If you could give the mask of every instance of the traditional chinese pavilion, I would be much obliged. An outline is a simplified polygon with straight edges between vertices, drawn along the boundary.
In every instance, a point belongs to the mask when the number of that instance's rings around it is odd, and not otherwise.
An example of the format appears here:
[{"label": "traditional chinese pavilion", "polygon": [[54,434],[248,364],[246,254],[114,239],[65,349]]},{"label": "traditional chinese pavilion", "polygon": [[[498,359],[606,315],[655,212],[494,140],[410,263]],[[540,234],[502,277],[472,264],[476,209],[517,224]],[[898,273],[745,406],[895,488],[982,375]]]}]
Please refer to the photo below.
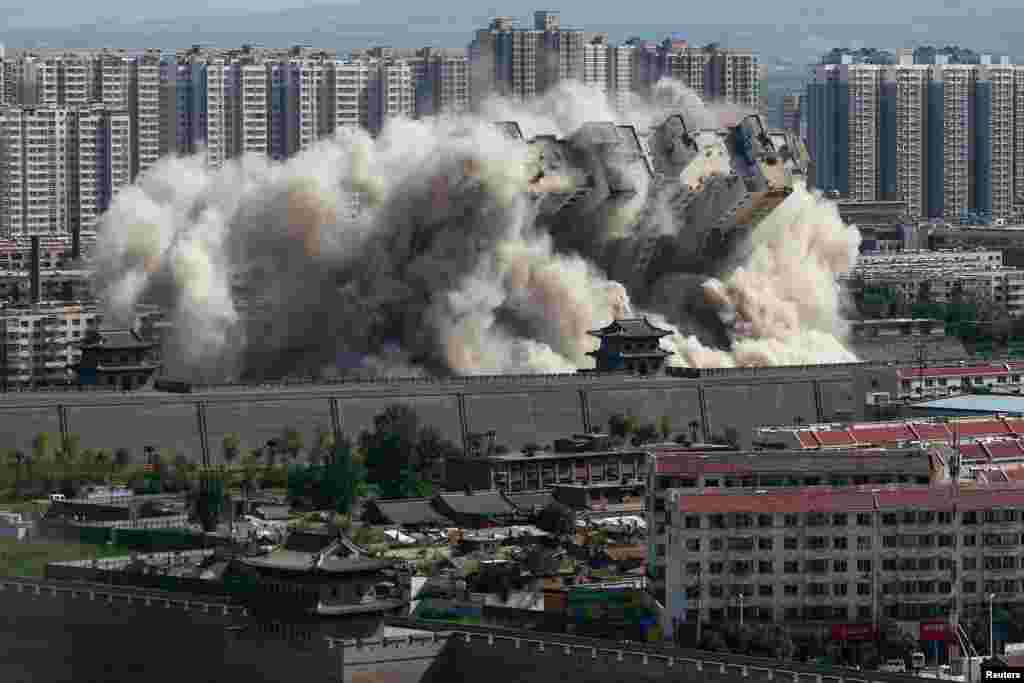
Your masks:
[{"label": "traditional chinese pavilion", "polygon": [[603,328],[591,331],[587,333],[600,339],[600,348],[587,354],[595,358],[597,372],[610,372],[621,371],[646,375],[662,372],[666,359],[674,353],[660,348],[660,339],[672,333],[655,326],[646,318],[617,319]]},{"label": "traditional chinese pavilion", "polygon": [[91,330],[81,345],[81,358],[77,368],[79,383],[119,387],[123,390],[130,390],[144,386],[161,365],[152,359],[155,344],[142,338],[135,330],[129,329]]}]

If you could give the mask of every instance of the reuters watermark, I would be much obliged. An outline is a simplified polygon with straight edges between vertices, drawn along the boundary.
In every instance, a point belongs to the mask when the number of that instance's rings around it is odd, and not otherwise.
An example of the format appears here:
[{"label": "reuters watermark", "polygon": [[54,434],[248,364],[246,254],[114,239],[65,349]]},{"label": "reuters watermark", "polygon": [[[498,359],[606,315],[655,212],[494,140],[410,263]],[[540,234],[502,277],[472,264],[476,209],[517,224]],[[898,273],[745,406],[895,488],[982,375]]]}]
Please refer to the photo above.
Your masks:
[{"label": "reuters watermark", "polygon": [[1024,667],[1009,667],[1001,669],[989,669],[984,671],[982,676],[983,680],[1017,681],[1024,680]]}]

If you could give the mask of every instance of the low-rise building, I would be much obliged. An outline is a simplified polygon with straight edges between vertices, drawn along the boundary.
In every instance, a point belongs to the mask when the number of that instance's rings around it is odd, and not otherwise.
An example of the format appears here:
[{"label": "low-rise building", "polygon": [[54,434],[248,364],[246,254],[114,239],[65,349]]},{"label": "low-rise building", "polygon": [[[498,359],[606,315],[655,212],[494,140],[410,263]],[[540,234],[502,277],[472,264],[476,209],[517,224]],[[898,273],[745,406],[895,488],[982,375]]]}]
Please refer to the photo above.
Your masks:
[{"label": "low-rise building", "polygon": [[41,303],[0,308],[0,339],[3,343],[0,353],[0,370],[9,386],[60,385],[72,383],[74,379],[73,369],[81,358],[80,343],[88,332],[96,328],[102,319],[101,312],[93,305],[78,303]]},{"label": "low-rise building", "polygon": [[947,478],[947,463],[931,451],[919,447],[887,450],[847,449],[810,454],[789,450],[775,450],[701,453],[697,452],[657,452],[653,455],[647,482],[648,575],[653,594],[661,600],[664,596],[667,563],[670,496],[674,490],[696,495],[721,491],[740,491],[771,490],[803,486],[855,487],[860,485],[925,484]]},{"label": "low-rise building", "polygon": [[907,486],[842,489],[824,487],[734,492],[673,492],[666,508],[669,530],[666,546],[667,615],[714,623],[738,619],[742,609],[744,620],[786,623],[795,628],[842,624],[878,624],[881,619],[893,620],[916,638],[923,622],[948,624],[954,613],[965,614],[987,608],[989,594],[1002,606],[1019,603],[1024,575],[1022,520],[1024,513],[1024,488],[1018,485],[988,485],[964,486],[949,484],[929,487]]},{"label": "low-rise building", "polygon": [[968,418],[949,421],[942,419],[921,419],[839,424],[834,423],[805,425],[762,427],[755,430],[754,442],[762,447],[771,448],[815,450],[890,447],[915,443],[946,444],[951,443],[956,439],[964,442],[984,438],[1024,438],[1024,419],[1012,417],[990,417]]},{"label": "low-rise building", "polygon": [[638,485],[642,486],[646,476],[647,451],[639,448],[612,450],[555,452],[546,451],[509,453],[482,458],[465,457],[448,459],[446,463],[447,489],[452,490],[464,490],[467,485],[475,490],[497,490],[509,494],[531,491],[553,490],[556,486],[582,486],[595,491],[595,498],[600,487],[624,487],[631,490]]}]

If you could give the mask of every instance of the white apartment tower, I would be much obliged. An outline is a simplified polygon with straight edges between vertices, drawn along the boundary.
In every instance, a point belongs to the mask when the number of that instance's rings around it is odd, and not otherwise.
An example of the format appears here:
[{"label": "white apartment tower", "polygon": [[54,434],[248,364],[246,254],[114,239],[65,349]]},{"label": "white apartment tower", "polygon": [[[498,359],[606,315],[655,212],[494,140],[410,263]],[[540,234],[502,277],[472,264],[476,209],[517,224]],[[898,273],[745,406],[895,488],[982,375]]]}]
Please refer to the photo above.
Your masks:
[{"label": "white apartment tower", "polygon": [[889,76],[895,80],[896,94],[896,178],[897,192],[907,204],[908,215],[916,217],[924,216],[926,211],[926,189],[924,181],[926,168],[926,130],[927,98],[929,71],[927,66],[907,64],[892,68]]},{"label": "white apartment tower", "polygon": [[69,175],[69,113],[67,109],[55,107],[32,107],[10,106],[0,110],[0,208],[0,232],[5,238],[38,235],[68,235],[68,201],[71,182]]},{"label": "white apartment tower", "polygon": [[69,112],[71,150],[70,159],[71,190],[69,200],[69,222],[72,229],[93,230],[101,213],[107,209],[120,189],[130,184],[132,177],[132,117],[126,110],[110,110],[99,103],[88,107],[77,108]]},{"label": "white apartment tower", "polygon": [[402,117],[411,119],[415,113],[413,67],[403,60],[379,62],[376,66],[376,72],[370,82],[371,101],[370,106],[371,117],[369,129],[374,134],[379,133],[389,119]]},{"label": "white apartment tower", "polygon": [[973,140],[973,130],[971,114],[976,68],[970,65],[939,65],[931,67],[932,80],[943,82],[943,134],[942,155],[944,200],[943,205],[943,216],[949,220],[955,220],[970,208],[973,167],[971,151]]},{"label": "white apartment tower", "polygon": [[855,201],[874,201],[877,197],[877,181],[879,169],[878,142],[879,85],[883,67],[871,65],[848,65],[849,101],[849,198]]},{"label": "white apartment tower", "polygon": [[1016,134],[1014,108],[1014,66],[1006,65],[986,65],[978,68],[978,77],[991,83],[991,114],[988,152],[991,164],[991,211],[994,218],[1011,219],[1013,214],[1014,176],[1014,138]]},{"label": "white apartment tower", "polygon": [[633,88],[633,64],[635,47],[629,45],[618,45],[614,46],[607,46],[608,59],[607,64],[608,90],[616,108],[620,112],[625,111]]},{"label": "white apartment tower", "polygon": [[110,52],[104,51],[95,57],[94,67],[95,71],[94,99],[112,109],[128,109],[131,78],[131,59],[126,55],[120,52]]},{"label": "white apartment tower", "polygon": [[1013,178],[1013,187],[1014,191],[1013,202],[1015,219],[1024,216],[1024,66],[1013,66],[1014,94],[1013,109],[1015,113],[1016,121],[1014,128],[1014,146],[1016,153],[1014,157]]},{"label": "white apartment tower", "polygon": [[338,129],[358,127],[369,128],[370,117],[369,106],[369,87],[371,79],[376,74],[376,66],[370,63],[359,61],[337,61],[332,65],[333,75],[326,80],[331,97],[329,115],[334,120],[330,128],[333,135]]},{"label": "white apartment tower", "polygon": [[609,79],[609,53],[608,46],[603,42],[591,42],[583,45],[583,69],[582,80],[584,84],[600,90],[608,93]]},{"label": "white apartment tower", "polygon": [[270,150],[269,101],[268,76],[266,65],[259,63],[233,64],[233,74],[236,81],[235,88],[237,95],[234,99],[232,113],[235,119],[233,144],[230,149],[229,158],[249,153],[268,154]]},{"label": "white apartment tower", "polygon": [[232,76],[232,67],[222,59],[209,61],[206,67],[205,93],[207,101],[205,135],[201,133],[197,138],[205,140],[207,163],[211,168],[219,167],[230,158],[233,118],[234,80]]},{"label": "white apartment tower", "polygon": [[160,157],[162,152],[161,133],[162,116],[161,101],[161,67],[159,53],[148,53],[132,60],[130,64],[130,84],[128,110],[131,117],[133,141],[132,148],[131,176],[133,180],[152,166]]}]

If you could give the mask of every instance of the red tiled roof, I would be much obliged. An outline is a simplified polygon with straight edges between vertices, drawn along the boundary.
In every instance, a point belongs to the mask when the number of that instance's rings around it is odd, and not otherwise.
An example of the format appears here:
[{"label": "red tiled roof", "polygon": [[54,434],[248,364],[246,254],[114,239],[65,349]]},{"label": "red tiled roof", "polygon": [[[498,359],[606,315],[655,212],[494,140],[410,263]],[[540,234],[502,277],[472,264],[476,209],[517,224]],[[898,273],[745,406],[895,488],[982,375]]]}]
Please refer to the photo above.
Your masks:
[{"label": "red tiled roof", "polygon": [[656,473],[660,475],[698,475],[704,473],[729,474],[748,474],[754,472],[751,467],[737,464],[717,462],[699,454],[680,454],[671,456],[659,455],[655,461]]},{"label": "red tiled roof", "polygon": [[869,491],[837,490],[826,487],[808,487],[801,489],[780,490],[757,494],[704,493],[697,495],[679,496],[680,512],[687,513],[720,514],[751,512],[762,513],[871,511],[875,508],[873,496]]},{"label": "red tiled roof", "polygon": [[853,446],[856,442],[853,436],[846,430],[829,430],[825,431],[814,431],[813,435],[824,447],[843,446]]},{"label": "red tiled roof", "polygon": [[926,509],[936,511],[957,509],[964,510],[983,510],[997,508],[1024,508],[1024,485],[1014,482],[999,484],[981,484],[971,487],[944,485],[927,487],[917,486],[859,487],[855,489],[835,489],[827,487],[807,487],[800,489],[774,490],[756,494],[736,494],[721,492],[679,496],[679,511],[683,513],[717,514],[748,513],[864,512],[878,510]]},{"label": "red tiled roof", "polygon": [[1024,481],[1024,467],[1020,466],[1012,466],[1010,467],[1002,467],[1000,470],[1008,481],[1016,482],[1020,482]]},{"label": "red tiled roof", "polygon": [[963,421],[957,421],[951,429],[962,436],[1006,435],[1012,433],[1005,423],[1000,420],[991,420]]},{"label": "red tiled roof", "polygon": [[851,431],[857,442],[864,443],[881,443],[916,440],[913,432],[903,423],[880,425],[875,426],[869,423],[860,425],[852,425]]},{"label": "red tiled roof", "polygon": [[959,450],[963,458],[968,460],[987,461],[988,457],[980,444],[975,444],[961,444]]},{"label": "red tiled roof", "polygon": [[1024,452],[1017,441],[1009,440],[1001,440],[999,441],[983,443],[982,446],[992,460],[1016,458],[1024,457]]},{"label": "red tiled roof", "polygon": [[801,447],[808,448],[815,448],[819,447],[820,443],[816,438],[813,432],[804,430],[796,431],[796,437]]},{"label": "red tiled roof", "polygon": [[1024,419],[1018,418],[1005,418],[1003,421],[1012,433],[1020,435],[1024,435]]},{"label": "red tiled roof", "polygon": [[916,436],[919,440],[926,441],[946,440],[950,438],[950,433],[944,424],[938,423],[927,423],[911,422],[907,423],[908,427]]}]

